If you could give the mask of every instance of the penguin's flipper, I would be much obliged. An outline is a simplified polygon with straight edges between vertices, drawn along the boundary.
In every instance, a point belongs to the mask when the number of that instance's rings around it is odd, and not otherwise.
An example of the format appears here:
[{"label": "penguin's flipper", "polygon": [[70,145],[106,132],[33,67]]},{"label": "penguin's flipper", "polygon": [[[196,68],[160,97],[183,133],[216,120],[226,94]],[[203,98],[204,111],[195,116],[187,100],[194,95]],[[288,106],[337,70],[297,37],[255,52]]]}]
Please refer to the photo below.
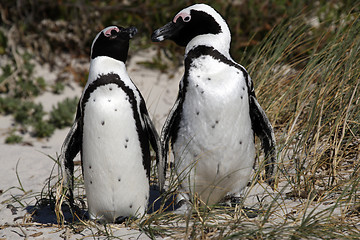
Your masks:
[{"label": "penguin's flipper", "polygon": [[63,173],[63,177],[68,188],[68,196],[71,207],[73,207],[73,203],[74,199],[73,197],[74,177],[74,165],[73,160],[80,151],[81,147],[82,134],[80,128],[80,112],[78,107],[76,118],[70,130],[65,139],[61,149],[61,159],[64,166]]},{"label": "penguin's flipper", "polygon": [[165,169],[164,167],[164,171],[166,171],[167,159],[169,150],[169,146],[170,140],[174,141],[173,137],[177,134],[182,105],[182,102],[184,98],[184,93],[182,87],[182,80],[181,79],[180,83],[178,96],[163,126],[161,133],[162,155],[164,163]]},{"label": "penguin's flipper", "polygon": [[162,155],[161,154],[161,144],[160,139],[155,127],[152,122],[147,112],[145,112],[144,114],[143,112],[143,117],[150,142],[151,145],[156,154],[156,160],[158,172],[158,179],[159,183],[160,191],[162,191],[164,186],[165,180],[164,164]]},{"label": "penguin's flipper", "polygon": [[274,134],[272,126],[264,111],[259,104],[255,96],[256,95],[250,95],[250,116],[252,124],[252,127],[255,133],[261,140],[262,144],[265,154],[265,164],[266,180],[268,184],[272,187],[274,187],[275,181],[274,177],[277,169],[276,143]]}]

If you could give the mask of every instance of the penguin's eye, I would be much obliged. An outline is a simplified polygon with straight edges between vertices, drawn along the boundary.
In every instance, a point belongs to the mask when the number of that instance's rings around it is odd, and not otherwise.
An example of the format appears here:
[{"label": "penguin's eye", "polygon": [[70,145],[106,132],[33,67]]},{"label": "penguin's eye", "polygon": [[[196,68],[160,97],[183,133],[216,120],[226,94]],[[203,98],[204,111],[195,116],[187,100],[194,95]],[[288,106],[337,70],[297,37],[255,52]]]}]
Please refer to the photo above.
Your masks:
[{"label": "penguin's eye", "polygon": [[191,19],[190,15],[189,15],[183,18],[184,23],[185,22],[189,22]]}]

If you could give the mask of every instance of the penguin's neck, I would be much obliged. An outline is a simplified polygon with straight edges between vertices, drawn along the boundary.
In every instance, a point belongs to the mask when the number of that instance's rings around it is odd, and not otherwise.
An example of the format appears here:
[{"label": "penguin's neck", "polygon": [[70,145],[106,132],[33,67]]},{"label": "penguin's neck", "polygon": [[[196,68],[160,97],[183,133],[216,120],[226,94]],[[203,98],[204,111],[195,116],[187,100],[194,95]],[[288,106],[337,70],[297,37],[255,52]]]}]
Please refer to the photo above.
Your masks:
[{"label": "penguin's neck", "polygon": [[[189,66],[196,60],[197,62],[205,59],[205,56],[210,56],[214,59],[217,59],[217,61],[224,61],[233,62],[232,58],[228,52],[225,52],[225,54],[221,52],[217,49],[212,46],[200,45],[196,46],[193,47],[187,54],[184,59],[185,65]],[[215,69],[210,69],[213,70],[217,70]],[[209,66],[208,66],[208,67],[212,68]]]},{"label": "penguin's neck", "polygon": [[226,34],[215,34],[217,35],[211,34],[206,34],[204,35],[200,35],[191,40],[187,45],[185,51],[185,59],[186,57],[190,51],[198,47],[198,46],[202,46],[211,47],[215,49],[226,57],[226,58],[231,59],[229,51],[230,47],[230,37],[223,36]]},{"label": "penguin's neck", "polygon": [[101,56],[99,57],[95,57],[97,58],[91,60],[89,74],[87,83],[85,88],[99,77],[99,75],[103,75],[111,73],[114,73],[120,75],[127,74],[126,71],[126,67],[124,62],[115,59],[110,57],[105,56]]}]

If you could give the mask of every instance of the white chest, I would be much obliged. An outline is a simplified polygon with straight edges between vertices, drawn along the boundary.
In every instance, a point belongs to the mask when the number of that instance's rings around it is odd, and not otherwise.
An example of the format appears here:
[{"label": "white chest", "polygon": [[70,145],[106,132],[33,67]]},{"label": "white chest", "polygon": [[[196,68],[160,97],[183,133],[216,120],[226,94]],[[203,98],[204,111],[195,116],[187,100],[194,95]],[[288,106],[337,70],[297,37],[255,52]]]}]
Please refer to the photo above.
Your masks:
[{"label": "white chest", "polygon": [[249,99],[245,79],[241,71],[209,57],[206,57],[195,62],[189,72],[188,84],[182,110],[182,117],[176,143],[174,145],[175,159],[178,173],[189,173],[190,177],[187,185],[196,187],[189,192],[196,191],[202,196],[201,192],[213,193],[211,197],[205,196],[210,203],[216,202],[228,192],[241,189],[247,183],[255,157],[254,139],[249,112]]},{"label": "white chest", "polygon": [[191,69],[189,73],[188,84],[185,100],[183,107],[183,118],[182,127],[187,130],[187,134],[191,135],[195,139],[200,139],[198,144],[211,147],[225,145],[227,150],[231,146],[240,145],[239,142],[247,141],[248,136],[252,134],[251,123],[249,113],[249,100],[245,80],[241,71],[211,58],[207,57],[203,61],[199,60]]},{"label": "white chest", "polygon": [[90,215],[94,218],[103,218],[113,221],[116,217],[140,214],[144,213],[149,192],[149,185],[145,170],[142,162],[143,158],[135,122],[133,109],[128,96],[122,89],[115,84],[108,84],[97,88],[91,93],[84,108],[83,115],[83,136],[82,155],[85,185],[89,208]]}]

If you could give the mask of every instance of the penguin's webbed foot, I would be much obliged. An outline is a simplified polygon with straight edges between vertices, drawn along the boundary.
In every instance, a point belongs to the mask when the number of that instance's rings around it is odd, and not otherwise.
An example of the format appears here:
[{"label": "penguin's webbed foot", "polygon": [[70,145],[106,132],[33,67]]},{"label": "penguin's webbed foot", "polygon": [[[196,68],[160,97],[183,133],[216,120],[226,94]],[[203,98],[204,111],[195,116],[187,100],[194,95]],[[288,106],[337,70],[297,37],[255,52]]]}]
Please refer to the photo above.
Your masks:
[{"label": "penguin's webbed foot", "polygon": [[114,222],[115,224],[119,224],[123,223],[128,220],[136,220],[137,218],[138,217],[130,216],[120,216],[116,218]]}]

